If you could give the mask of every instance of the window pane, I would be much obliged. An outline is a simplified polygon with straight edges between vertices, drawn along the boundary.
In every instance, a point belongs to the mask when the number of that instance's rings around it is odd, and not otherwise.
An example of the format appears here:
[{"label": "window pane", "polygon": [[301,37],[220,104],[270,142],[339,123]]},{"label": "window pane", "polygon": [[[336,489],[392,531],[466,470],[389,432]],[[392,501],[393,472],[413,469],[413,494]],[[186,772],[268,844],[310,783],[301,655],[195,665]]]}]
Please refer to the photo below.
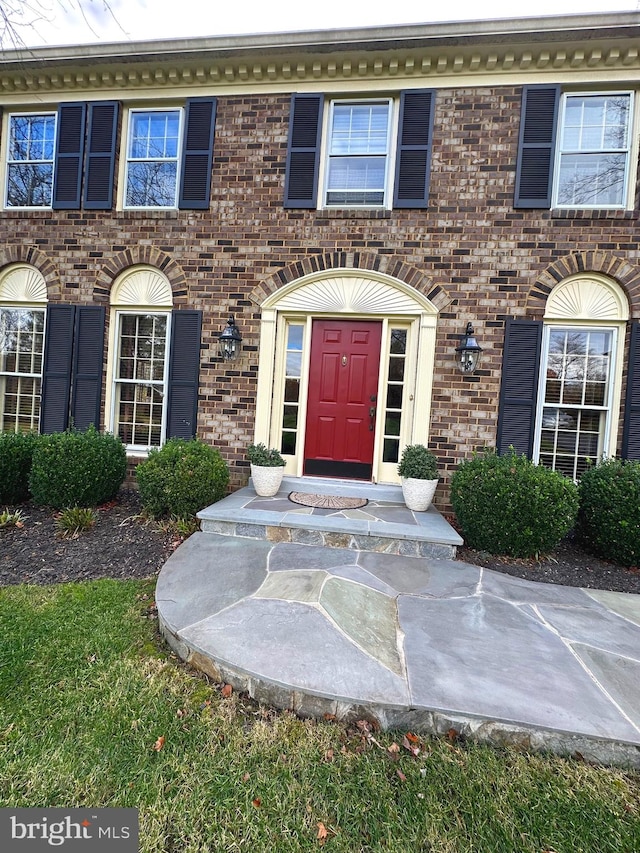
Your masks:
[{"label": "window pane", "polygon": [[389,363],[389,380],[392,381],[402,382],[404,379],[405,358],[395,358],[391,357]]},{"label": "window pane", "polygon": [[330,149],[331,154],[369,154],[373,153],[386,154],[388,130],[388,115],[389,109],[387,104],[375,104],[371,105],[363,104],[335,104],[334,108],[332,134]]},{"label": "window pane", "polygon": [[383,461],[388,462],[395,463],[399,461],[399,441],[394,439],[385,439],[383,446]]},{"label": "window pane", "polygon": [[391,385],[388,387],[387,398],[387,408],[399,409],[402,407],[403,385]]},{"label": "window pane", "polygon": [[285,382],[285,391],[284,396],[285,402],[293,403],[298,402],[299,398],[300,384],[299,379],[295,378],[287,378]]},{"label": "window pane", "polygon": [[558,198],[560,204],[620,205],[623,201],[626,161],[626,155],[602,154],[572,155],[567,154],[562,157],[560,167]]},{"label": "window pane", "polygon": [[406,342],[407,332],[403,329],[391,329],[391,337],[390,354],[406,354]]},{"label": "window pane", "polygon": [[53,166],[46,164],[11,164],[8,168],[7,191],[7,206],[26,207],[47,207],[51,205],[53,176]]},{"label": "window pane", "polygon": [[176,202],[176,190],[177,164],[170,162],[134,162],[129,164],[127,182],[126,205],[131,206],[162,207],[174,207]]},{"label": "window pane", "polygon": [[295,455],[296,443],[296,432],[283,432],[282,436],[280,453],[290,455]]}]

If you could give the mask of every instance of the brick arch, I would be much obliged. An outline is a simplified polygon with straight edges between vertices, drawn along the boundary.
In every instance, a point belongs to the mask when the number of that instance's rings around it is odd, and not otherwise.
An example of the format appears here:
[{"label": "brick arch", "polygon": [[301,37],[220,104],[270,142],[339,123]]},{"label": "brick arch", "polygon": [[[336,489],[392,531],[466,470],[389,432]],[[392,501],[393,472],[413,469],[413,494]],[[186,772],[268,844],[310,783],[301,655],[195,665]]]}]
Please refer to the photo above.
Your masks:
[{"label": "brick arch", "polygon": [[152,246],[135,246],[114,255],[103,267],[98,274],[94,288],[94,297],[97,302],[108,302],[113,283],[120,274],[132,266],[143,265],[154,267],[161,271],[166,277],[170,283],[174,299],[174,305],[186,303],[187,291],[187,282],[185,274],[180,265],[165,253]]},{"label": "brick arch", "polygon": [[624,290],[629,300],[631,317],[640,317],[640,267],[623,258],[605,251],[593,250],[572,253],[557,260],[541,273],[527,296],[526,307],[526,315],[538,317],[543,313],[548,296],[556,285],[570,276],[581,274],[587,276],[591,273],[599,273],[616,281]]},{"label": "brick arch", "polygon": [[349,269],[367,270],[382,273],[400,280],[421,293],[441,312],[452,302],[452,298],[443,285],[434,283],[433,279],[417,268],[405,262],[396,256],[391,256],[349,252],[335,252],[311,256],[283,268],[257,285],[249,295],[249,299],[257,306],[261,306],[265,299],[282,287],[304,276],[320,272],[324,270]]},{"label": "brick arch", "polygon": [[17,245],[0,248],[0,269],[13,264],[27,264],[38,269],[45,279],[48,295],[53,298],[61,296],[62,288],[57,268],[47,255],[34,246],[22,246]]}]

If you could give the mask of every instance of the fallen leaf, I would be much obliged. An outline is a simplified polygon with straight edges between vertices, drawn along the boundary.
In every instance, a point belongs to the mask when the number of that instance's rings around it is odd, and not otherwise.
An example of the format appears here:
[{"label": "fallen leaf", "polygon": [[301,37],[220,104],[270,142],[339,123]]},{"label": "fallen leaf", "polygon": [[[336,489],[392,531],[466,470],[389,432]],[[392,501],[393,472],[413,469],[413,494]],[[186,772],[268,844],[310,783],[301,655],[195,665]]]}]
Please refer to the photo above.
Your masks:
[{"label": "fallen leaf", "polygon": [[337,719],[335,714],[327,713],[323,714],[323,719],[327,721],[334,721]]},{"label": "fallen leaf", "polygon": [[396,769],[396,773],[401,781],[405,782],[407,777],[406,776],[400,769]]},{"label": "fallen leaf", "polygon": [[252,805],[257,808],[261,808],[261,798],[257,797],[252,800]]},{"label": "fallen leaf", "polygon": [[324,760],[327,762],[332,762],[334,759],[334,750],[332,749],[327,749],[324,755]]},{"label": "fallen leaf", "polygon": [[176,716],[180,719],[181,719],[185,716],[186,712],[182,709],[178,709],[176,713]]},{"label": "fallen leaf", "polygon": [[416,758],[420,753],[420,748],[412,744],[405,735],[403,738],[402,746],[407,750]]},{"label": "fallen leaf", "polygon": [[417,744],[420,742],[420,738],[416,735],[411,732],[407,732],[406,734],[406,738],[412,743]]},{"label": "fallen leaf", "polygon": [[154,750],[159,752],[163,747],[165,743],[165,736],[159,736],[153,746],[153,750]]},{"label": "fallen leaf", "polygon": [[328,832],[326,828],[322,822],[317,822],[318,829],[317,838],[321,846],[325,846],[324,845],[328,836]]},{"label": "fallen leaf", "polygon": [[228,698],[232,695],[233,691],[233,687],[229,684],[225,684],[222,688],[221,692],[223,697],[223,698],[227,699]]},{"label": "fallen leaf", "polygon": [[452,743],[453,743],[458,740],[459,736],[459,732],[453,728],[451,728],[447,731],[446,735],[447,739]]},{"label": "fallen leaf", "polygon": [[388,752],[394,760],[397,760],[400,750],[400,746],[394,741],[387,749]]},{"label": "fallen leaf", "polygon": [[242,781],[246,783],[250,778],[250,773],[247,772],[243,775],[242,780]]}]

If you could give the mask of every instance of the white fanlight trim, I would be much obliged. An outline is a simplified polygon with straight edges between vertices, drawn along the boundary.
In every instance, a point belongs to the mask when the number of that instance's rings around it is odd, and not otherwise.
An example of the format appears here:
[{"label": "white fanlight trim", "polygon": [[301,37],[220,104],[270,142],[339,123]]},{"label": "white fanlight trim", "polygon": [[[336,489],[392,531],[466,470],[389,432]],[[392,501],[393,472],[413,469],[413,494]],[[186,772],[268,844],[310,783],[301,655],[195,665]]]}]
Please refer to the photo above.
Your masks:
[{"label": "white fanlight trim", "polygon": [[14,265],[5,269],[0,275],[0,301],[18,303],[47,303],[47,288],[45,279],[41,272],[34,267],[27,265]]},{"label": "white fanlight trim", "polygon": [[594,322],[622,322],[627,320],[629,315],[627,298],[617,283],[598,274],[579,274],[571,277],[563,281],[554,288],[546,302],[545,320],[585,321]]},{"label": "white fanlight trim", "polygon": [[173,304],[173,297],[170,282],[157,268],[139,266],[129,269],[118,278],[112,288],[110,301],[112,305],[129,306],[141,306],[171,308]]},{"label": "white fanlight trim", "polygon": [[437,315],[437,311],[432,303],[419,292],[399,280],[383,274],[370,271],[341,269],[309,275],[287,285],[270,295],[262,305],[263,311],[274,308],[280,311],[325,314],[347,314],[371,316],[421,314]]}]

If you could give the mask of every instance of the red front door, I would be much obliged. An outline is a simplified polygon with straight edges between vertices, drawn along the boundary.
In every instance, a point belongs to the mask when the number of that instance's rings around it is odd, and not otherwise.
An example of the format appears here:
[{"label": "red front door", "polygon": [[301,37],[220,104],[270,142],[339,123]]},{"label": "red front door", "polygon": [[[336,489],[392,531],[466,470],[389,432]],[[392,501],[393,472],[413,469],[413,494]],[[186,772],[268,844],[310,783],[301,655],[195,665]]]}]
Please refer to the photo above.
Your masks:
[{"label": "red front door", "polygon": [[313,321],[306,430],[304,473],[309,475],[332,476],[371,480],[372,470],[382,324],[378,322],[332,320]]}]

